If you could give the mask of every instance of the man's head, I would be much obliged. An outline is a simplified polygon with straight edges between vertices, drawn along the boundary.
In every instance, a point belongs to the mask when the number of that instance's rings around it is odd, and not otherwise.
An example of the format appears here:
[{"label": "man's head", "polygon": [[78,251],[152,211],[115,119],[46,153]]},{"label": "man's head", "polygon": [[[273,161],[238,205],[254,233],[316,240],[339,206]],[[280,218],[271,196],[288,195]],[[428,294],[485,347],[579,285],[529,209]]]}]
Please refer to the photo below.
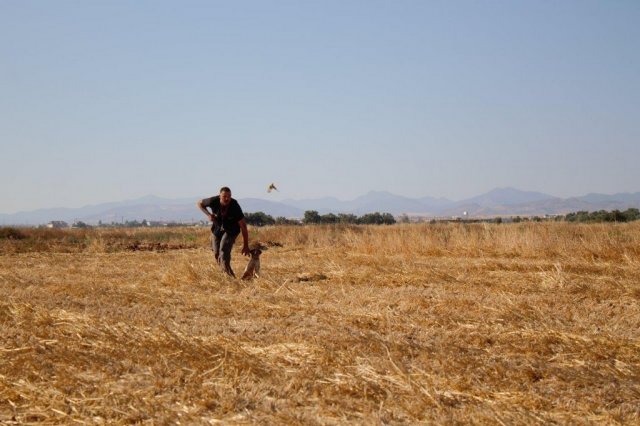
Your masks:
[{"label": "man's head", "polygon": [[230,188],[226,187],[222,187],[219,192],[220,200],[221,205],[225,206],[229,204],[231,200],[231,196],[232,196]]}]

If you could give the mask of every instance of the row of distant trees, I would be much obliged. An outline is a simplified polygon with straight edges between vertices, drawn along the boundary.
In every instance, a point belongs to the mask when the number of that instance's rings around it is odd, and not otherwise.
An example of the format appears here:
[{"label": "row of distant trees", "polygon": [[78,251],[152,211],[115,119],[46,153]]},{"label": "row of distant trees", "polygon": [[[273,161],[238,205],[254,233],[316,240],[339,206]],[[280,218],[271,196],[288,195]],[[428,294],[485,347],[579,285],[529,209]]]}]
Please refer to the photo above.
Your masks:
[{"label": "row of distant trees", "polygon": [[[338,214],[329,213],[322,215],[315,210],[306,211],[301,222],[296,220],[279,217],[275,218],[263,212],[249,213],[245,214],[246,223],[256,226],[298,224],[379,224],[393,224],[397,222],[393,215],[389,213],[370,213],[360,216],[342,213]],[[611,211],[600,210],[592,212],[582,211],[545,218],[537,217],[529,218],[513,217],[503,221],[501,217],[483,220],[489,222],[500,223],[504,221],[513,222],[533,221],[538,222],[551,220],[583,223],[606,222],[628,222],[640,220],[640,210],[636,208],[630,208],[624,211],[615,210]],[[402,223],[408,223],[409,219],[405,214],[398,221]],[[433,223],[438,222],[432,219]]]},{"label": "row of distant trees", "polygon": [[[107,223],[100,220],[98,223],[97,227],[103,227],[107,228],[116,227],[132,228],[145,227],[180,227],[185,225],[181,222],[169,221],[171,222],[157,221],[150,221],[146,219],[141,220],[143,221],[133,220],[128,220],[121,222],[115,222]],[[89,228],[94,227],[81,221],[75,221],[71,227],[74,228]]]},{"label": "row of distant trees", "polygon": [[[305,211],[302,221],[303,224],[377,224],[379,225],[396,223],[394,216],[389,213],[369,213],[361,216],[357,216],[353,214],[337,214],[330,213],[322,215],[314,210]],[[245,221],[249,224],[255,226],[295,224],[301,223],[295,220],[279,217],[275,218],[263,212],[256,212],[254,213],[245,213]]]},{"label": "row of distant trees", "polygon": [[571,222],[628,222],[638,220],[640,220],[640,210],[637,208],[630,208],[624,211],[615,210],[611,211],[607,211],[603,210],[590,212],[586,211],[580,211],[568,214],[564,217],[566,221]]},{"label": "row of distant trees", "polygon": [[[277,225],[324,224],[367,224],[386,225],[398,223],[411,223],[411,218],[405,214],[396,219],[392,214],[375,212],[357,216],[353,214],[336,214],[330,213],[322,215],[313,210],[305,211],[303,220],[280,217],[275,218],[263,212],[245,213],[245,219],[247,223],[254,226]],[[445,220],[447,221],[472,223],[471,222],[511,223],[553,221],[559,222],[563,221],[577,223],[626,222],[640,220],[640,210],[636,208],[630,208],[623,211],[618,210],[608,211],[603,210],[590,212],[586,211],[580,211],[562,215],[556,215],[549,217],[522,217],[518,216],[505,218],[499,217],[479,219],[469,219],[463,220],[459,218]],[[104,223],[100,221],[97,227],[175,227],[184,226],[184,223],[174,222],[163,222],[149,221],[145,219],[141,221],[136,220],[121,222]],[[75,221],[71,228],[92,228],[93,226],[81,221]],[[437,219],[430,219],[429,223],[438,223]],[[64,222],[59,222],[64,225],[56,227],[70,227]]]},{"label": "row of distant trees", "polygon": [[529,217],[522,217],[518,216],[505,219],[499,217],[491,219],[487,219],[486,221],[497,223],[510,222],[514,223],[525,222],[533,222],[552,221],[561,222],[563,221],[577,223],[591,223],[614,222],[628,222],[640,220],[640,210],[637,208],[630,208],[624,211],[617,210],[609,211],[602,210],[589,212],[585,211],[572,212],[565,215],[557,215],[542,218],[537,216]]}]

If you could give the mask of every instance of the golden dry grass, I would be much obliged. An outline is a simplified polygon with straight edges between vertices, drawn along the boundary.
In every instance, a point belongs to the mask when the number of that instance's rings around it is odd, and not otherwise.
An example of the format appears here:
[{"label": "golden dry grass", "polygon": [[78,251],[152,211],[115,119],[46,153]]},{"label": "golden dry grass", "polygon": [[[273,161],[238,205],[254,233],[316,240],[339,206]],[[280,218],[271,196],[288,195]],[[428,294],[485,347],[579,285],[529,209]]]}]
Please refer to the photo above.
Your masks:
[{"label": "golden dry grass", "polygon": [[[29,231],[26,240],[0,240],[0,423],[57,423],[314,424],[488,423],[493,424],[627,424],[640,423],[640,224],[579,225],[543,223],[502,225],[464,224],[327,227],[271,227],[251,230],[251,237],[272,246],[262,255],[262,277],[251,282],[228,279],[214,268],[206,229],[145,230]],[[248,260],[239,255],[237,244],[232,265],[239,274]]]}]

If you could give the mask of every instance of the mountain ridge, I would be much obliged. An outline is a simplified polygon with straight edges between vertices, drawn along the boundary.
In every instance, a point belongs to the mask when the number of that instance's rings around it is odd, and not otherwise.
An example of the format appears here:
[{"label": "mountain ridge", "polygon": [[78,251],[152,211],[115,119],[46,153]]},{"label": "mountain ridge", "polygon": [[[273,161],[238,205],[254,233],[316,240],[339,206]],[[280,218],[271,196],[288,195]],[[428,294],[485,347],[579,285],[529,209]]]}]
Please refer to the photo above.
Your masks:
[{"label": "mountain ridge", "polygon": [[[274,217],[301,218],[306,210],[314,210],[322,214],[332,213],[363,214],[377,211],[397,215],[407,214],[412,216],[439,217],[462,216],[465,211],[469,217],[506,216],[520,215],[525,216],[563,214],[583,210],[589,211],[640,208],[640,192],[608,194],[591,193],[578,197],[561,198],[534,191],[524,191],[509,187],[493,189],[480,195],[457,201],[444,198],[425,197],[413,198],[394,194],[387,191],[372,191],[350,200],[340,200],[335,197],[326,197],[295,200],[272,201],[258,198],[242,198],[238,200],[245,212],[256,212],[261,211]],[[197,222],[204,218],[195,205],[196,198],[184,198],[170,199],[149,195],[140,198],[85,206],[78,208],[53,208],[6,214],[0,214],[0,225],[39,225],[55,220],[63,220],[68,222],[81,221],[92,224],[99,223],[122,222],[126,220],[144,220],[184,222]]]}]

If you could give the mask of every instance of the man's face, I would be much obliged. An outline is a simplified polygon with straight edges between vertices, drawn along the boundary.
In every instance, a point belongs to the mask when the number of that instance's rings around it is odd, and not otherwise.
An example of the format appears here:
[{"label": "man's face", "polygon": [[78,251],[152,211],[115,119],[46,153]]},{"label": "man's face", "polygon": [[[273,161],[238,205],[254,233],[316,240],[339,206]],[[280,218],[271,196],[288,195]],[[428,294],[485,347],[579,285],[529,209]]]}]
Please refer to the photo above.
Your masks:
[{"label": "man's face", "polygon": [[221,193],[220,191],[220,199],[221,205],[225,206],[229,204],[231,199],[231,192],[222,191]]}]

